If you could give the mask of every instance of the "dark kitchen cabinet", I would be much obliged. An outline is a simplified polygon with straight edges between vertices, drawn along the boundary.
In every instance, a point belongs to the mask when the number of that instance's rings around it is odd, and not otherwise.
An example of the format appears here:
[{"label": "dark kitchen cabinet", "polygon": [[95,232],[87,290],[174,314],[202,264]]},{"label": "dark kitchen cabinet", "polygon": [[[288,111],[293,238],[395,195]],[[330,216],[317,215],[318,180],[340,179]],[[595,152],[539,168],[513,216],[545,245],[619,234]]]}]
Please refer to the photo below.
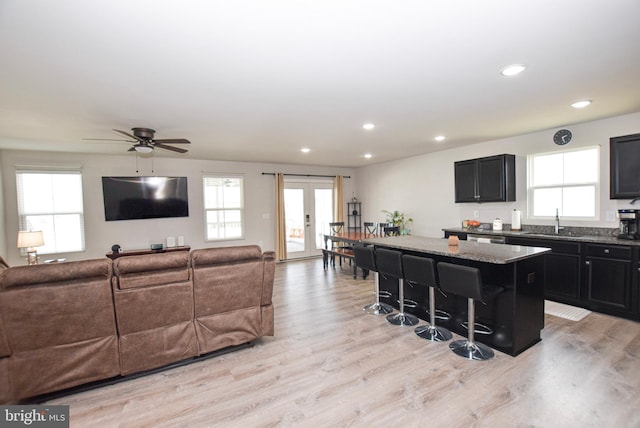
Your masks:
[{"label": "dark kitchen cabinet", "polygon": [[633,275],[632,248],[628,246],[614,246],[587,244],[585,248],[585,275],[584,296],[590,307],[595,310],[611,313],[629,313],[633,311],[632,296],[632,285]]},{"label": "dark kitchen cabinet", "polygon": [[515,156],[507,154],[454,162],[455,190],[455,202],[494,202],[515,201]]},{"label": "dark kitchen cabinet", "polygon": [[507,237],[507,243],[514,245],[520,245],[551,248],[552,252],[544,254],[545,260],[545,298],[568,304],[580,304],[581,276],[581,249],[579,243],[537,239],[513,237]]},{"label": "dark kitchen cabinet", "polygon": [[625,136],[610,138],[610,199],[631,199],[640,197],[640,134],[634,134]]}]

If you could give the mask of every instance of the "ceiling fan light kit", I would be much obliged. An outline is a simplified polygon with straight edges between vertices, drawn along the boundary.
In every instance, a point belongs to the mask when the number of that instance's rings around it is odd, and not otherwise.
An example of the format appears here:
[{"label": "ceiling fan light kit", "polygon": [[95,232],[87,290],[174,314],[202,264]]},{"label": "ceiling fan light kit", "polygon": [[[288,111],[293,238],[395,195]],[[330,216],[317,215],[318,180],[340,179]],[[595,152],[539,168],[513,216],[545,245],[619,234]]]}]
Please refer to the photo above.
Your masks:
[{"label": "ceiling fan light kit", "polygon": [[147,154],[153,152],[153,147],[146,145],[139,144],[139,145],[134,146],[133,149],[137,152],[143,154]]}]

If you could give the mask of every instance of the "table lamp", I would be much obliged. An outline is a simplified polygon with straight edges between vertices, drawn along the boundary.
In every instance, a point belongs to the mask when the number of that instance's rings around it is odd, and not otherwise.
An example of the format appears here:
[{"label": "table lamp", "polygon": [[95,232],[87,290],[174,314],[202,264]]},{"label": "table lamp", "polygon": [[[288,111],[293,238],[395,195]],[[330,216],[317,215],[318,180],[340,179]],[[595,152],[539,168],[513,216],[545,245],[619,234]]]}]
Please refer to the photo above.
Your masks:
[{"label": "table lamp", "polygon": [[43,231],[19,231],[18,235],[17,244],[18,248],[27,248],[27,265],[34,265],[38,263],[37,254],[35,247],[44,246]]}]

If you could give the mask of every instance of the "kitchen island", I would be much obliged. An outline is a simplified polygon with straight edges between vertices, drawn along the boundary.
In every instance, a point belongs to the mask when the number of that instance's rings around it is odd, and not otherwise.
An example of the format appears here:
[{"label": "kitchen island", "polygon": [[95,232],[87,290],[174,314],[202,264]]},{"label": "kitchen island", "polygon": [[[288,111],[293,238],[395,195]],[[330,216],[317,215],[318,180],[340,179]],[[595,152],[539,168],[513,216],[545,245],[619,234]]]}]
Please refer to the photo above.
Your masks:
[{"label": "kitchen island", "polygon": [[[484,334],[476,333],[476,340],[504,353],[515,356],[540,341],[540,332],[544,326],[544,259],[542,255],[551,250],[547,248],[460,241],[458,246],[449,246],[446,239],[420,237],[411,235],[364,239],[362,244],[399,250],[404,253],[433,258],[437,262],[446,262],[476,267],[481,271],[484,282],[503,287],[503,291],[490,301],[476,304],[476,315],[478,322],[488,327]],[[437,319],[437,323],[462,336],[467,336],[467,332],[462,323],[467,320],[467,299],[463,297],[436,293],[436,308],[439,314],[449,313],[448,319]],[[415,302],[415,307],[409,309],[405,304],[405,310],[424,320],[428,320],[428,288],[405,283],[405,298]],[[380,276],[380,289],[390,292],[392,296],[387,299],[380,299],[398,309],[398,281]]]}]

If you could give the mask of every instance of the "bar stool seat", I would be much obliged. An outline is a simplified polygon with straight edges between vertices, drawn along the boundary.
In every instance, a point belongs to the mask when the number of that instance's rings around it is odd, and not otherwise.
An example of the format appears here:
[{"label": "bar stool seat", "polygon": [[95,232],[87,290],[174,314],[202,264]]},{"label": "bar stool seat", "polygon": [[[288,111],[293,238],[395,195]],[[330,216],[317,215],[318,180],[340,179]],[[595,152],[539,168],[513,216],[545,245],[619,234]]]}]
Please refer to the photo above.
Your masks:
[{"label": "bar stool seat", "polygon": [[481,273],[479,269],[473,267],[454,264],[443,262],[439,262],[437,266],[440,287],[446,292],[463,297],[466,297],[468,301],[468,336],[466,340],[457,340],[450,343],[449,347],[453,352],[462,357],[472,360],[487,360],[493,358],[494,352],[491,348],[481,343],[475,342],[474,337],[476,332],[475,323],[475,301],[483,301],[488,296],[494,296],[503,291],[503,288],[495,285],[483,284]]},{"label": "bar stool seat", "polygon": [[378,269],[376,263],[375,253],[373,247],[366,247],[361,245],[357,245],[353,247],[355,262],[355,266],[374,273],[374,277],[376,300],[374,303],[364,306],[363,310],[368,314],[379,315],[384,315],[392,313],[393,309],[390,305],[380,302],[380,297],[391,297],[391,294],[387,291],[380,291],[379,286],[379,278]]},{"label": "bar stool seat", "polygon": [[436,281],[435,268],[435,264],[434,259],[405,254],[402,257],[404,277],[407,282],[426,286],[429,288],[429,307],[430,323],[426,326],[422,326],[416,327],[415,332],[419,337],[432,341],[449,341],[452,337],[452,333],[444,327],[436,326],[435,322],[436,318],[435,299],[435,288],[439,286]]},{"label": "bar stool seat", "polygon": [[398,280],[399,288],[399,313],[388,315],[386,318],[391,324],[403,326],[412,326],[418,324],[419,320],[415,315],[409,314],[404,312],[405,301],[404,296],[404,277],[402,261],[402,253],[399,251],[382,248],[375,249],[376,257],[376,261],[379,273],[386,278],[393,278]]}]

